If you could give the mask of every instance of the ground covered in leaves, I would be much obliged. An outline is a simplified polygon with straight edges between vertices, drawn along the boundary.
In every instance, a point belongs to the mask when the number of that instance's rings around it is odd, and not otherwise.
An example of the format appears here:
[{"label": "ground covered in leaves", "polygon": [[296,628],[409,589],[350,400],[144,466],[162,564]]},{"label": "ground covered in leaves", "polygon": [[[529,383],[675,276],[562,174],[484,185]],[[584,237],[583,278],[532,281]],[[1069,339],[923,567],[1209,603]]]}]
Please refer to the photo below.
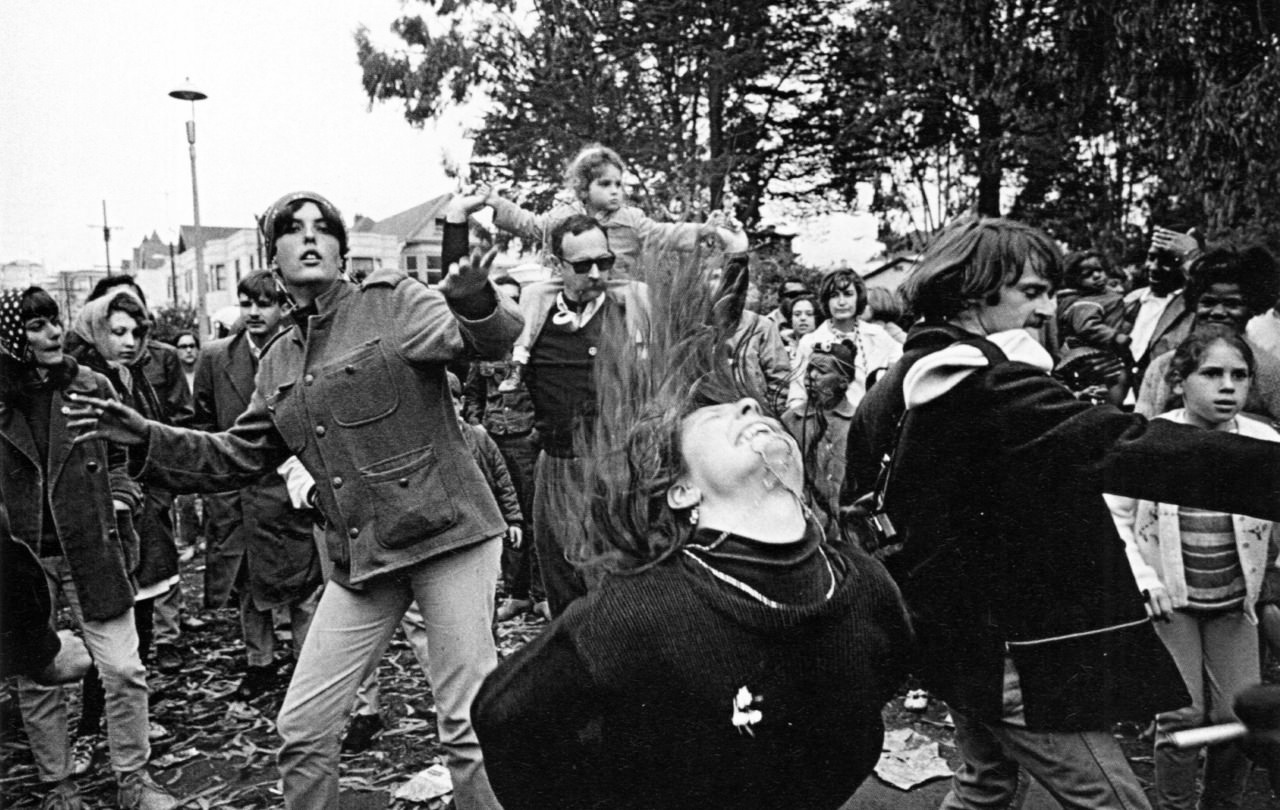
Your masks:
[{"label": "ground covered in leaves", "polygon": [[[183,631],[185,666],[175,673],[151,672],[151,719],[167,732],[153,741],[152,769],[158,780],[188,800],[187,807],[255,810],[282,805],[274,756],[279,743],[273,722],[284,691],[284,678],[273,692],[246,703],[233,697],[246,665],[235,609],[205,610],[198,608],[203,569],[198,562],[186,564],[183,576],[190,616],[204,625]],[[383,711],[389,727],[366,753],[343,757],[341,776],[343,809],[410,808],[437,810],[442,803],[412,804],[391,798],[396,787],[443,758],[438,743],[431,693],[407,643],[398,633],[380,668]],[[0,694],[0,807],[33,808],[39,805],[34,768],[14,701]],[[887,728],[909,727],[942,743],[941,752],[955,765],[956,757],[945,705],[933,700],[924,714],[905,711],[900,697],[885,707]],[[100,747],[94,770],[78,781],[87,806],[115,807],[115,786],[104,748]],[[498,625],[499,654],[507,656],[541,631],[546,623],[530,614]],[[1152,777],[1150,743],[1140,740],[1136,729],[1119,729],[1122,743],[1139,777],[1149,788]],[[1264,773],[1255,770],[1244,808],[1250,810],[1272,807]],[[1273,662],[1266,679],[1280,683],[1280,667]],[[892,806],[913,806],[908,794],[899,794]],[[72,722],[78,715],[78,689],[73,689]],[[287,643],[278,660],[287,666]],[[846,808],[861,807],[856,797]]]}]

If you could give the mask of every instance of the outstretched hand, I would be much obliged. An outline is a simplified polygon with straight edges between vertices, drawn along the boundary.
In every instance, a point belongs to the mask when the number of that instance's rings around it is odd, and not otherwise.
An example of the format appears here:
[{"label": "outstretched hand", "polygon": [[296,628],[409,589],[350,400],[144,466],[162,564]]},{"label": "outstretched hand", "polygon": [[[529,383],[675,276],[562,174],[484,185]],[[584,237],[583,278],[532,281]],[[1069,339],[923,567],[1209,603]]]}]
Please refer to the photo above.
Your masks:
[{"label": "outstretched hand", "polygon": [[149,423],[140,413],[116,400],[92,397],[69,392],[67,396],[72,404],[63,406],[62,411],[68,420],[68,427],[74,436],[74,444],[100,439],[123,445],[139,445],[146,441],[149,431]]},{"label": "outstretched hand", "polygon": [[491,269],[498,252],[498,247],[494,246],[482,255],[479,249],[473,250],[469,258],[465,258],[450,266],[446,275],[440,283],[439,289],[446,297],[455,300],[467,299],[484,289],[487,285]]}]

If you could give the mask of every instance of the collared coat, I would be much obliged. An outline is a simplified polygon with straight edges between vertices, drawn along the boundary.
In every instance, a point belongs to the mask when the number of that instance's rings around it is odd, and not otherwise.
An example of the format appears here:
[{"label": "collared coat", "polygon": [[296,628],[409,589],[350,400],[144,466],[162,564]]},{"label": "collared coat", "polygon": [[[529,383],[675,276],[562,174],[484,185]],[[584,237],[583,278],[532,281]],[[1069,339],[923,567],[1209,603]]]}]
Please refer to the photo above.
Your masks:
[{"label": "collared coat", "polygon": [[[138,485],[127,476],[125,452],[101,440],[75,444],[62,411],[65,391],[53,391],[47,468],[41,468],[39,452],[29,425],[20,411],[0,400],[0,497],[8,508],[12,534],[38,553],[44,528],[41,501],[47,491],[58,534],[86,619],[96,622],[116,617],[133,606],[135,593],[131,573],[138,561],[137,536],[122,538],[118,533],[113,500],[137,510],[143,500]],[[106,378],[80,365],[66,390],[94,397],[115,399],[115,393]]]},{"label": "collared coat", "polygon": [[[180,491],[216,492],[247,485],[295,454],[315,479],[318,504],[327,519],[326,546],[334,567],[333,579],[351,586],[504,533],[507,526],[463,438],[446,379],[446,363],[470,354],[481,359],[501,359],[509,350],[523,323],[513,304],[489,284],[474,302],[457,302],[394,270],[374,272],[360,286],[339,279],[316,300],[318,315],[310,316],[305,328],[282,332],[264,351],[250,405],[229,431],[211,434],[152,424],[140,476]],[[468,319],[461,312],[487,312],[478,319]]]},{"label": "collared coat", "polygon": [[[942,396],[912,408],[896,442],[885,506],[905,541],[901,552],[887,560],[914,619],[921,650],[921,675],[951,706],[985,720],[1001,720],[1007,658],[1017,659],[1026,725],[1036,730],[1065,731],[1106,728],[1114,720],[1148,718],[1156,711],[1175,709],[1187,699],[1180,674],[1147,623],[1143,600],[1103,494],[1171,502],[1274,520],[1280,516],[1280,445],[1219,432],[1195,429],[1081,402],[1040,369],[1026,363],[1004,362],[972,373]],[[871,489],[883,455],[891,450],[904,402],[903,382],[913,363],[972,335],[950,325],[914,326],[903,359],[867,394],[850,427],[847,493],[853,497]]]},{"label": "collared coat", "polygon": [[[321,582],[320,564],[312,530],[313,518],[308,512],[293,508],[283,480],[278,473],[272,470],[251,486],[205,497],[205,538],[208,557],[205,578],[205,605],[212,607],[226,607],[242,565],[247,573],[247,586],[257,608],[264,610],[293,603],[307,597]],[[252,402],[256,369],[248,334],[241,332],[231,337],[211,342],[202,347],[196,368],[193,394],[195,411],[192,427],[210,432],[229,429]]]}]

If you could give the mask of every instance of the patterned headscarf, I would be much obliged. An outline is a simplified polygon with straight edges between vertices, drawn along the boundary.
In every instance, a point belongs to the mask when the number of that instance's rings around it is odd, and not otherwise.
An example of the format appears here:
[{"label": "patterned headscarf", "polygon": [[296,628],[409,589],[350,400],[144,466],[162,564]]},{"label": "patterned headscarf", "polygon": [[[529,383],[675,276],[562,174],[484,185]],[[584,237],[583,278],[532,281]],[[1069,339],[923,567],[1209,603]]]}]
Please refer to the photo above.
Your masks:
[{"label": "patterned headscarf", "polygon": [[13,290],[0,291],[0,350],[17,360],[22,361],[28,345],[25,326],[21,313],[21,303],[25,292]]},{"label": "patterned headscarf", "polygon": [[[115,287],[101,297],[88,302],[84,306],[77,314],[71,330],[81,339],[92,346],[105,356],[101,349],[110,334],[110,328],[108,324],[110,304],[119,296],[126,296],[138,304],[144,314],[144,326],[149,325],[149,314],[145,306],[132,290],[125,287]],[[128,377],[127,370],[119,363],[108,360],[108,365],[126,372],[121,376]],[[140,352],[146,350],[140,346]]]}]

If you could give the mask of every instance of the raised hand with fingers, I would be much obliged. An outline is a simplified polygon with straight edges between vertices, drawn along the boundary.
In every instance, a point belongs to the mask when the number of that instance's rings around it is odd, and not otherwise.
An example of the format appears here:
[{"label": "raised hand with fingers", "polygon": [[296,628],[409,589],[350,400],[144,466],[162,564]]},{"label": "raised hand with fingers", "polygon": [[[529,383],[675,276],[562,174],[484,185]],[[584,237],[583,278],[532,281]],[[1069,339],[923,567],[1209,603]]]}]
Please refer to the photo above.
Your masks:
[{"label": "raised hand with fingers", "polygon": [[68,417],[67,424],[70,431],[75,434],[74,443],[103,439],[120,445],[138,445],[146,442],[149,432],[149,422],[137,411],[116,400],[91,397],[73,393],[67,393],[71,404],[63,406],[62,413]]},{"label": "raised hand with fingers", "polygon": [[469,258],[465,258],[450,266],[446,275],[440,283],[439,290],[448,298],[454,300],[466,299],[478,293],[487,287],[490,272],[499,248],[495,246],[482,254],[480,250],[473,250]]}]

